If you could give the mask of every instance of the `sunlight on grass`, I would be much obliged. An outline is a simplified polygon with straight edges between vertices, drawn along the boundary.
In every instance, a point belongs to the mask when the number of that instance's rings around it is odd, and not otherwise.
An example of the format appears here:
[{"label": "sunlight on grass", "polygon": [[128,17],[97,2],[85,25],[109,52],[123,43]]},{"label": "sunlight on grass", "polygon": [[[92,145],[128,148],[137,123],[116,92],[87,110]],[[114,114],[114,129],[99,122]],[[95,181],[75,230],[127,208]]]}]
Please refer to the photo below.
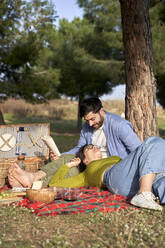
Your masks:
[{"label": "sunlight on grass", "polygon": [[158,124],[159,128],[165,129],[165,118],[158,117]]}]

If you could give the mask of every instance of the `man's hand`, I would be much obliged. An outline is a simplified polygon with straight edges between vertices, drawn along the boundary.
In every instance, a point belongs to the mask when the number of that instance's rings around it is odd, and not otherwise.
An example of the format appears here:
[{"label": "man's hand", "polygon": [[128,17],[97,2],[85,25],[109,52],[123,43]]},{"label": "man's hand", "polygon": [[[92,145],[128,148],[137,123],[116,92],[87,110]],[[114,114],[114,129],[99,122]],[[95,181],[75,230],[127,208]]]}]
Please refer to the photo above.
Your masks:
[{"label": "man's hand", "polygon": [[70,168],[75,167],[79,165],[81,161],[80,158],[74,158],[69,162],[65,164]]},{"label": "man's hand", "polygon": [[59,156],[55,155],[52,151],[50,151],[49,156],[51,161],[53,161],[59,159]]}]

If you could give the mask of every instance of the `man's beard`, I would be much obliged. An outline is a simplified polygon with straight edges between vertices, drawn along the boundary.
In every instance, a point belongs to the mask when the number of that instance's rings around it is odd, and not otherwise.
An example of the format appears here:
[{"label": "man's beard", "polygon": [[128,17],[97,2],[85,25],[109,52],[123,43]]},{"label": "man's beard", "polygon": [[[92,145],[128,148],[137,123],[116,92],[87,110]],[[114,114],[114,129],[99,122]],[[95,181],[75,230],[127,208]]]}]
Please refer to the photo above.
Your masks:
[{"label": "man's beard", "polygon": [[[99,113],[100,119],[100,121],[93,126],[93,127],[95,128],[93,129],[98,129],[103,125],[104,121],[104,117]],[[98,126],[96,127],[94,127],[96,125]]]}]

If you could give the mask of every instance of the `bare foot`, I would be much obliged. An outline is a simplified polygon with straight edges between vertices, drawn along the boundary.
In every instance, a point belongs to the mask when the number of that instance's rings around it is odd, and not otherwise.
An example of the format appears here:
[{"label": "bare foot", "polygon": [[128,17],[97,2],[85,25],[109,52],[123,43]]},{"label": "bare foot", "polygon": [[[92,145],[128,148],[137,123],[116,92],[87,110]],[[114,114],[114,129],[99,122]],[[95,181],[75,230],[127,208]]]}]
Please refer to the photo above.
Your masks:
[{"label": "bare foot", "polygon": [[11,164],[11,165],[8,172],[8,181],[11,187],[23,187],[21,183],[15,178],[12,176],[12,171],[16,168],[18,168],[14,165],[16,164],[15,163]]},{"label": "bare foot", "polygon": [[23,187],[21,183],[15,178],[11,175],[9,173],[8,177],[8,181],[10,185],[12,188],[15,187],[21,187],[22,188]]},{"label": "bare foot", "polygon": [[9,176],[12,172],[14,168],[17,168],[16,164],[17,165],[16,163],[12,163],[8,171]]},{"label": "bare foot", "polygon": [[11,171],[10,169],[9,176],[10,176],[16,179],[16,181],[20,183],[23,187],[31,187],[33,183],[35,180],[35,173],[28,172],[24,170],[22,170],[15,162],[12,166]]}]

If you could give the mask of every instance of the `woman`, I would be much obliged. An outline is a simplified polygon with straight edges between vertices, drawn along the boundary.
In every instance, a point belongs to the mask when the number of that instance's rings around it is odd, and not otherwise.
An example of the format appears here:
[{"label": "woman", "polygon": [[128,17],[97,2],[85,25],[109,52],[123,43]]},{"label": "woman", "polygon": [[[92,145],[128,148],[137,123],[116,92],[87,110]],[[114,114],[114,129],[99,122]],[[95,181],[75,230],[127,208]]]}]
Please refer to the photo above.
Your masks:
[{"label": "woman", "polygon": [[[49,182],[50,181],[52,177],[63,164],[65,164],[73,159],[76,156],[73,154],[62,154],[60,157],[55,155],[51,150],[50,153],[50,160],[53,162],[50,162],[42,166],[42,171],[40,170],[36,173],[22,173],[20,178],[20,175],[19,178],[19,182],[13,175],[13,169],[15,172],[16,176],[21,173],[18,166],[16,163],[11,165],[10,169],[9,167],[8,177],[8,181],[11,187],[31,187],[34,180],[38,180],[42,178],[44,178],[44,186],[48,186]],[[78,167],[72,167],[68,172],[66,176],[67,177],[69,177],[77,175],[81,172],[80,171]],[[23,182],[21,183],[20,181],[21,180]],[[18,172],[19,170],[19,174]]]},{"label": "woman", "polygon": [[[102,158],[100,150],[95,146],[91,145],[87,145],[80,149],[79,154],[79,158],[75,158],[61,167],[52,178],[50,181],[49,186],[66,187],[95,186],[101,187],[106,186],[110,192],[126,196],[133,199],[131,199],[130,203],[136,206],[162,211],[162,207],[155,201],[155,195],[158,196],[161,203],[165,205],[165,140],[157,137],[150,137],[141,144],[136,150],[129,154],[126,158],[122,160],[118,157],[111,157],[103,159]],[[78,166],[82,160],[86,167],[86,169],[78,175],[70,178],[64,178],[70,167]],[[14,177],[23,184],[23,180],[27,178],[27,174],[19,168],[19,170],[13,170],[13,177]],[[39,177],[33,177],[33,180],[39,179]]]}]

